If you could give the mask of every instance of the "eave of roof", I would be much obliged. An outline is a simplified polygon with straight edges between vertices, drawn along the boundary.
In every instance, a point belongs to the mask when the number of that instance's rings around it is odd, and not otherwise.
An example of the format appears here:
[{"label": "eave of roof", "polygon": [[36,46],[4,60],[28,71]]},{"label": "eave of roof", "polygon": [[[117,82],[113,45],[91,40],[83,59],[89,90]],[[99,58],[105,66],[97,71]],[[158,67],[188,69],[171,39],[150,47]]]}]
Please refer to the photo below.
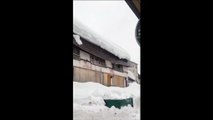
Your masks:
[{"label": "eave of roof", "polygon": [[81,40],[83,43],[84,44],[80,45],[74,40],[73,41],[73,45],[74,45],[83,50],[91,54],[106,60],[108,60],[115,64],[117,64],[125,66],[130,66],[130,62],[129,64],[128,60],[124,59],[120,59],[116,56],[109,52],[94,44],[88,41],[83,38],[81,38]]}]

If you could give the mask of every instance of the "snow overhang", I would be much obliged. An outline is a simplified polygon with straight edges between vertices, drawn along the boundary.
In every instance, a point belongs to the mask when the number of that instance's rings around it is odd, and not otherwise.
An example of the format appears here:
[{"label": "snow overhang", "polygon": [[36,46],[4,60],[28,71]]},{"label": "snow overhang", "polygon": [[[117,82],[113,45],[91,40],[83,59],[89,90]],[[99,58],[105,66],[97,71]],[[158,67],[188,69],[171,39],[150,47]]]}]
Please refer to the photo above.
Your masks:
[{"label": "snow overhang", "polygon": [[75,19],[74,18],[73,31],[73,32],[86,40],[98,46],[99,46],[104,49],[113,54],[119,58],[121,59],[125,59],[130,60],[130,55],[122,48],[114,43],[110,42],[107,41],[102,38],[98,35],[96,34],[90,29],[84,25],[79,21]]},{"label": "snow overhang", "polygon": [[136,80],[134,74],[130,71],[128,71],[128,77],[134,80]]}]

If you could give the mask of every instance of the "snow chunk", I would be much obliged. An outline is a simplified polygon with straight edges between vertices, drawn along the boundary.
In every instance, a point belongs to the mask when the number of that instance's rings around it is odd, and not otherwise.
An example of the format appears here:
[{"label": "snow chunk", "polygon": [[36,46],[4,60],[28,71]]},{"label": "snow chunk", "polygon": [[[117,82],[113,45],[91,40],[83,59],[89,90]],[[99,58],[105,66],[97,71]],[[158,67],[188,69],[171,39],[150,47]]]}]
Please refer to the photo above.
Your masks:
[{"label": "snow chunk", "polygon": [[82,45],[83,44],[81,40],[80,41],[80,36],[78,35],[73,35],[74,38],[79,45]]},{"label": "snow chunk", "polygon": [[75,33],[86,39],[88,41],[98,46],[99,46],[104,49],[113,54],[121,59],[125,59],[130,60],[130,55],[122,48],[114,43],[110,42],[107,41],[102,38],[98,35],[96,34],[90,29],[84,25],[79,21],[74,18],[73,23],[73,29],[74,33]]},{"label": "snow chunk", "polygon": [[130,71],[128,71],[128,77],[129,77],[134,80],[136,80],[134,74]]}]

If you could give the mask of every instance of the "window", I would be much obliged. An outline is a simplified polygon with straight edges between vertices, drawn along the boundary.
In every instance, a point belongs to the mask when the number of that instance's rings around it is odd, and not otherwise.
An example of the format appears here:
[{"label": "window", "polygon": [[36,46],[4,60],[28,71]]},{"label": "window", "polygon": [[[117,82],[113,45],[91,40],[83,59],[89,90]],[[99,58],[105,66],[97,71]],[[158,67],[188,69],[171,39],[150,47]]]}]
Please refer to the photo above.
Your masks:
[{"label": "window", "polygon": [[91,55],[90,54],[91,62],[91,63],[95,64],[95,56]]},{"label": "window", "polygon": [[118,71],[123,72],[123,66],[122,65],[112,64],[113,69]]},{"label": "window", "polygon": [[79,60],[80,58],[80,50],[75,46],[73,46],[73,59]]},{"label": "window", "polygon": [[100,64],[103,66],[105,66],[105,60],[101,59],[100,60]]},{"label": "window", "polygon": [[90,55],[91,61],[91,63],[99,66],[106,66],[105,61],[104,59],[97,57],[93,55]]}]

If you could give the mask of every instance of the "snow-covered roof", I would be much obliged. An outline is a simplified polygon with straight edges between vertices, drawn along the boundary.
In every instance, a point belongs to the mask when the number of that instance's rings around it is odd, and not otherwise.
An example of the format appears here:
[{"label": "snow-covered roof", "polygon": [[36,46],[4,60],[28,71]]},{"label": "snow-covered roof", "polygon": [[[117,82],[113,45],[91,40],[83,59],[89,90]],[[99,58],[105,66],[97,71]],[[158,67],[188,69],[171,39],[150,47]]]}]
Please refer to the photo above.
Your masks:
[{"label": "snow-covered roof", "polygon": [[128,71],[128,77],[129,77],[134,80],[136,80],[134,74],[130,71]]},{"label": "snow-covered roof", "polygon": [[73,21],[73,31],[74,33],[79,35],[88,41],[98,46],[99,46],[104,49],[113,54],[121,59],[125,59],[130,60],[130,55],[122,48],[114,43],[110,42],[107,41],[102,38],[98,35],[96,34],[90,29],[84,25],[79,21],[75,19]]}]

